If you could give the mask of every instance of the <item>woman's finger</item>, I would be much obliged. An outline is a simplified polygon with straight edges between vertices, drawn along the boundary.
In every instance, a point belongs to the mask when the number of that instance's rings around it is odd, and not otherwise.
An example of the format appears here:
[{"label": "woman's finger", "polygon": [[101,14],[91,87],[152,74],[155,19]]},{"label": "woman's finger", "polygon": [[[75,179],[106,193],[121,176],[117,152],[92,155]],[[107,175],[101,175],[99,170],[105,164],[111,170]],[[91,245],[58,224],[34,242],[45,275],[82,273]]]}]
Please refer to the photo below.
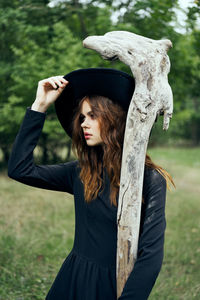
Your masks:
[{"label": "woman's finger", "polygon": [[61,76],[53,76],[48,78],[47,78],[40,81],[39,80],[39,84],[41,84],[45,86],[50,85],[54,88],[53,89],[59,90],[57,89],[59,88],[63,89],[66,85],[67,83],[68,85],[68,81],[66,80]]},{"label": "woman's finger", "polygon": [[54,76],[51,78],[57,78],[58,79],[63,83],[68,83],[68,82],[63,76],[65,75],[57,75],[59,76]]},{"label": "woman's finger", "polygon": [[49,78],[45,79],[44,79],[38,82],[38,85],[47,86],[51,85],[53,88],[57,88],[56,83],[55,85],[54,81]]},{"label": "woman's finger", "polygon": [[61,77],[59,77],[60,81],[64,83],[68,83],[68,82],[65,78]]},{"label": "woman's finger", "polygon": [[51,78],[58,86],[62,88],[63,86],[64,88],[64,83],[61,82],[59,78],[55,77],[51,77]]},{"label": "woman's finger", "polygon": [[56,90],[57,86],[56,84],[50,77],[47,82],[51,84],[53,88],[55,88]]}]

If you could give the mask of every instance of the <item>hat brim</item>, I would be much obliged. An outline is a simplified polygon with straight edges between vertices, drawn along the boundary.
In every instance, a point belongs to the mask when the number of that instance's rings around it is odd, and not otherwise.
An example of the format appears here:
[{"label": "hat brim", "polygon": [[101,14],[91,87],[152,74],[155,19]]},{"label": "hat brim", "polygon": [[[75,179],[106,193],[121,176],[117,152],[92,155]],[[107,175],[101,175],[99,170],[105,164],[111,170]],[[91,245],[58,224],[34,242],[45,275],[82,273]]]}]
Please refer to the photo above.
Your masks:
[{"label": "hat brim", "polygon": [[80,101],[84,96],[89,95],[99,95],[107,97],[115,103],[119,104],[125,111],[127,111],[134,92],[135,86],[135,82],[133,77],[126,73],[118,70],[106,68],[91,68],[87,69],[80,69],[70,72],[63,77],[69,82],[61,94],[55,102],[55,108],[57,116],[62,126],[68,135],[72,138],[72,123],[74,112]]}]

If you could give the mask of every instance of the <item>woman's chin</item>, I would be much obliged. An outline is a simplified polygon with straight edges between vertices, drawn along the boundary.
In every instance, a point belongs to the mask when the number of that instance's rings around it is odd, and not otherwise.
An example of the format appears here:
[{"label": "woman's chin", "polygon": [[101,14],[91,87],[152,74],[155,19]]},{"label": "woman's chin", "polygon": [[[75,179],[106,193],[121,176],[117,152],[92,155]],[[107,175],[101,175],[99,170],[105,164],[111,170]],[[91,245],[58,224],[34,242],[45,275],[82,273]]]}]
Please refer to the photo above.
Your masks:
[{"label": "woman's chin", "polygon": [[86,140],[87,145],[92,147],[93,146],[100,146],[103,144],[100,142],[95,142],[87,140],[87,142]]}]

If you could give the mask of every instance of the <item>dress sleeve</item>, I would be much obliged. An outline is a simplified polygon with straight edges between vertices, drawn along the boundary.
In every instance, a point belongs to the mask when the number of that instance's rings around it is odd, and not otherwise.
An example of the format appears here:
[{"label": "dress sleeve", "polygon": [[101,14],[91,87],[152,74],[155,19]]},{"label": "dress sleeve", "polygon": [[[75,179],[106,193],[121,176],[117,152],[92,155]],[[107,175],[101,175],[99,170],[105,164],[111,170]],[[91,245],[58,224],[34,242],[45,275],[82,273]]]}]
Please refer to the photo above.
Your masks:
[{"label": "dress sleeve", "polygon": [[140,236],[138,244],[138,255],[133,269],[128,278],[121,295],[118,299],[121,300],[146,300],[148,297],[154,285],[162,265],[164,254],[164,236],[166,225],[165,213],[166,191],[166,179],[154,169],[152,169],[144,182],[144,201],[145,199],[144,209],[142,209],[140,231]]},{"label": "dress sleeve", "polygon": [[8,176],[13,179],[25,184],[32,186],[50,190],[67,192],[73,195],[73,180],[77,163],[77,161],[70,162],[54,165],[38,165],[34,164],[33,151],[36,146],[44,124],[46,113],[38,112],[27,108],[25,116],[15,140],[10,157],[8,163]]}]

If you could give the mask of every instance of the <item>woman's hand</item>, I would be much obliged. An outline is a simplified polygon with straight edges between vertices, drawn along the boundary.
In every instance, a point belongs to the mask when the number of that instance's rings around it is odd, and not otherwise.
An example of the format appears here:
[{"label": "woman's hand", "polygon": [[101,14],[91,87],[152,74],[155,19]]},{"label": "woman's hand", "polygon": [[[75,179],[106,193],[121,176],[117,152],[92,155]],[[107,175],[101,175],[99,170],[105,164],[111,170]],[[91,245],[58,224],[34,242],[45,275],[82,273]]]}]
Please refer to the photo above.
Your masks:
[{"label": "woman's hand", "polygon": [[36,94],[36,98],[31,108],[32,109],[41,112],[45,112],[50,105],[55,101],[62,92],[66,86],[69,82],[62,77],[64,76],[54,76],[46,79],[44,79],[38,82],[38,86]]}]

